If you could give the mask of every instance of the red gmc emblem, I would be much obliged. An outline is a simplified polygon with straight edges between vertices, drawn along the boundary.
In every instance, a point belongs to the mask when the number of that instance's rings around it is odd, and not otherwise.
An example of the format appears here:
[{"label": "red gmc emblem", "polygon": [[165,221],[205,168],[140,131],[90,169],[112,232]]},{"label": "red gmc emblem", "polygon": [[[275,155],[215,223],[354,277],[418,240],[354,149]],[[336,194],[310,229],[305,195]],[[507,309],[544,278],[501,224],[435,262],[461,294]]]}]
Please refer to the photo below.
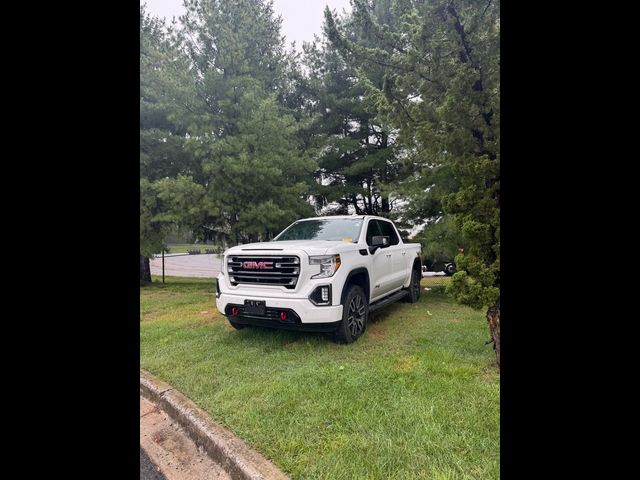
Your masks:
[{"label": "red gmc emblem", "polygon": [[273,262],[260,262],[250,261],[247,261],[243,262],[243,268],[246,269],[273,269]]}]

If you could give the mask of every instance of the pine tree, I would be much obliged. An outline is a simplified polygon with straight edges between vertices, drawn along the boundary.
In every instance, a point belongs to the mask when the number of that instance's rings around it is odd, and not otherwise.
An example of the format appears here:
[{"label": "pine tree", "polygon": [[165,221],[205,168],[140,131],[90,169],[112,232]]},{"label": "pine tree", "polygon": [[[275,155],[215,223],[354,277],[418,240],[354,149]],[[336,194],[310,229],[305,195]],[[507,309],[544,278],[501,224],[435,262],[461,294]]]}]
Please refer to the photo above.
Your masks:
[{"label": "pine tree", "polygon": [[[379,69],[364,65],[356,65],[344,58],[325,34],[322,39],[317,37],[314,42],[304,45],[304,62],[306,74],[303,88],[308,97],[305,111],[314,117],[307,132],[315,141],[319,168],[315,175],[320,185],[316,201],[319,208],[335,201],[339,206],[333,213],[345,214],[350,208],[357,214],[387,215],[392,207],[390,199],[397,182],[404,173],[398,158],[401,153],[389,128],[377,119],[375,107],[363,101],[367,86],[360,81],[358,68],[367,68],[370,80],[382,86],[383,78]],[[347,17],[342,21],[336,20],[341,35],[367,42],[377,41],[356,22]]]},{"label": "pine tree", "polygon": [[280,19],[275,17],[271,3],[263,0],[215,0],[206,2],[190,0],[186,2],[187,12],[181,19],[183,28],[174,30],[174,40],[189,62],[188,81],[182,81],[176,92],[176,109],[173,118],[188,131],[187,149],[201,165],[205,180],[201,184],[205,190],[203,202],[205,213],[203,224],[226,235],[235,243],[270,238],[295,219],[313,213],[310,204],[306,201],[315,164],[303,151],[298,134],[299,124],[287,105],[291,91],[288,76],[290,62],[280,32]]},{"label": "pine tree", "polygon": [[[419,169],[412,187],[414,212],[444,213],[454,218],[466,244],[465,251],[456,256],[458,271],[453,277],[449,290],[458,301],[476,308],[488,307],[487,318],[499,366],[500,356],[500,173],[499,35],[500,29],[499,1],[455,0],[387,0],[375,1],[353,0],[353,19],[378,38],[387,49],[342,35],[338,23],[330,12],[325,13],[329,37],[346,59],[358,64],[376,65],[384,69],[384,83],[382,89],[370,78],[367,96],[375,105],[379,116],[399,129],[398,141],[407,147],[407,160]],[[391,13],[389,23],[376,19],[376,11],[384,2]]]}]

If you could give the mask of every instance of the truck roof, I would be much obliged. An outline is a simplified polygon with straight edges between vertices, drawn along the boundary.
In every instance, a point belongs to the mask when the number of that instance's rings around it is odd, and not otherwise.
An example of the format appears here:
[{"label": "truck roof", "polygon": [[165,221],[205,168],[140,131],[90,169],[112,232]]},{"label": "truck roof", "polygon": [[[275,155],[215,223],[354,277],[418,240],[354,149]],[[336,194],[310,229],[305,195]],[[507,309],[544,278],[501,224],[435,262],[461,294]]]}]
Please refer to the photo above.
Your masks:
[{"label": "truck roof", "polygon": [[333,215],[327,216],[309,217],[297,220],[299,221],[319,219],[324,219],[347,218],[363,218],[361,219],[370,218],[374,218],[386,220],[391,221],[384,217],[373,215],[358,215],[354,214],[352,215]]}]

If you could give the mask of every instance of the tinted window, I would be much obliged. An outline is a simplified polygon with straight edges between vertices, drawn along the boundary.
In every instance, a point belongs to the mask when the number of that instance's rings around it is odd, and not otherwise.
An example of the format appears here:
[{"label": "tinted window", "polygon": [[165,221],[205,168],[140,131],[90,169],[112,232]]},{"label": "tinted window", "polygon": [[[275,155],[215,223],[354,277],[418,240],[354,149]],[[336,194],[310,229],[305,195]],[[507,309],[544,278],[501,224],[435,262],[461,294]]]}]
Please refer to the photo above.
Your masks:
[{"label": "tinted window", "polygon": [[321,219],[305,220],[294,223],[277,236],[273,241],[296,240],[312,240],[349,241],[357,243],[359,236],[362,223],[362,218],[337,218],[335,219]]},{"label": "tinted window", "polygon": [[378,223],[376,220],[370,220],[368,226],[366,236],[366,241],[369,246],[373,245],[372,244],[372,237],[375,236],[381,236],[382,234],[379,228]]},{"label": "tinted window", "polygon": [[390,245],[397,245],[399,242],[399,238],[396,232],[394,226],[390,222],[384,221],[378,221],[379,224],[382,231],[382,235],[390,237]]}]

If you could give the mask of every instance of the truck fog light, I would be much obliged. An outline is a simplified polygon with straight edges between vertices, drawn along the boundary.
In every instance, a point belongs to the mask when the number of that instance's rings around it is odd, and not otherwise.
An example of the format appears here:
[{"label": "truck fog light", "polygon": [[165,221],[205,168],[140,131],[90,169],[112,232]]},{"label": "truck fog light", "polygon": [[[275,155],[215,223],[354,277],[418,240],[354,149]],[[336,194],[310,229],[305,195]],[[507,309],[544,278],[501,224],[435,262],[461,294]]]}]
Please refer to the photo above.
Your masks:
[{"label": "truck fog light", "polygon": [[326,306],[331,305],[332,301],[332,294],[331,285],[322,285],[315,288],[309,296],[309,300],[316,306]]}]

